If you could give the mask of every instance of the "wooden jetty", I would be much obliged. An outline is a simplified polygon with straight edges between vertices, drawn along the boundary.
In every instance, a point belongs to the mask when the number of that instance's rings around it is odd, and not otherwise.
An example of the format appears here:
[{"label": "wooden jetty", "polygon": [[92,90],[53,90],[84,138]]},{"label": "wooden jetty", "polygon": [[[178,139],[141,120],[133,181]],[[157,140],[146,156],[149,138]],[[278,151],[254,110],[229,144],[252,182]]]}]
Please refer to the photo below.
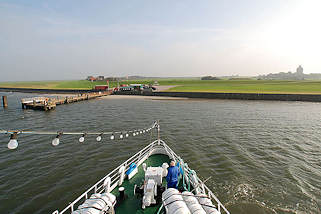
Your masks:
[{"label": "wooden jetty", "polygon": [[55,109],[57,105],[67,104],[85,100],[93,99],[104,96],[110,95],[113,91],[105,91],[101,92],[94,92],[90,93],[80,94],[74,96],[56,97],[41,97],[25,98],[21,100],[22,108],[25,109],[43,110],[46,111],[50,110]]}]

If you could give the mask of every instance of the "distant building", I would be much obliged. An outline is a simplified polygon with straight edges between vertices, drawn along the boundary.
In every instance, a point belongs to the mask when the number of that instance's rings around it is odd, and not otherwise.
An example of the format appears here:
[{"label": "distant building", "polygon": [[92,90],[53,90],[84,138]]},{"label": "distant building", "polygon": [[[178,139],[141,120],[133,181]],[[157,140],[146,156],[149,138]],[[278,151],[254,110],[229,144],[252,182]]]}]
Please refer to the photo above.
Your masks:
[{"label": "distant building", "polygon": [[303,68],[300,64],[299,67],[296,69],[296,73],[301,74],[303,74]]},{"label": "distant building", "polygon": [[274,74],[271,73],[266,75],[262,75],[258,76],[258,79],[269,80],[303,80],[308,76],[303,73],[303,69],[301,65],[295,70],[297,71],[292,73],[291,71],[287,72],[282,72]]},{"label": "distant building", "polygon": [[98,80],[96,78],[92,76],[89,76],[85,79],[92,82]]},{"label": "distant building", "polygon": [[98,76],[97,79],[97,81],[104,81],[104,76]]},{"label": "distant building", "polygon": [[105,80],[104,76],[100,76],[96,77],[92,76],[89,76],[85,79],[92,82],[95,81],[104,81]]},{"label": "distant building", "polygon": [[303,72],[303,68],[300,64],[299,66],[296,70],[296,74],[294,75],[296,75],[298,79],[304,80],[305,76]]},{"label": "distant building", "polygon": [[120,79],[116,77],[108,77],[104,79],[110,81],[116,81]]}]

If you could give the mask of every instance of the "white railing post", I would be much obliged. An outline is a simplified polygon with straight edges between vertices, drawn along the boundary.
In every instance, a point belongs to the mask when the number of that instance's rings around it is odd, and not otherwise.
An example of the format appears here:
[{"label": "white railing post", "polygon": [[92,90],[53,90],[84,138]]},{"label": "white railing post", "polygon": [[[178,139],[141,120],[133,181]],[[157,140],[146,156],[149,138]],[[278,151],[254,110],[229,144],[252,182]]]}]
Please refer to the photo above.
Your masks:
[{"label": "white railing post", "polygon": [[121,186],[124,180],[125,172],[125,167],[123,164],[120,168],[118,174],[119,172],[119,176],[120,176],[118,185]]},{"label": "white railing post", "polygon": [[74,210],[74,203],[71,203],[71,212],[75,211]]},{"label": "white railing post", "polygon": [[153,142],[149,149],[148,156],[148,158],[151,154],[152,148],[153,150],[154,143],[155,142]]},{"label": "white railing post", "polygon": [[109,193],[111,190],[110,191],[111,183],[111,179],[112,178],[108,177],[104,180],[103,186],[105,186],[105,193]]},{"label": "white railing post", "polygon": [[139,162],[141,158],[142,150],[139,152],[139,154],[138,158],[137,163]]},{"label": "white railing post", "polygon": [[160,129],[159,120],[157,121],[157,125],[158,139],[158,145],[160,145]]}]

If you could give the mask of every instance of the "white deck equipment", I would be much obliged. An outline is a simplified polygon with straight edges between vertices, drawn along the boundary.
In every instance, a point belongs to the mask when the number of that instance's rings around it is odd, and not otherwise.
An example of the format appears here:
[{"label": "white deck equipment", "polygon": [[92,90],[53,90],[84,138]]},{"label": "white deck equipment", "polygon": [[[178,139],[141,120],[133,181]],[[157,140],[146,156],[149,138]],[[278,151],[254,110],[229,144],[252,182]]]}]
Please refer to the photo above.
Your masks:
[{"label": "white deck equipment", "polygon": [[162,179],[166,173],[167,176],[167,168],[165,163],[163,163],[162,167],[148,167],[147,170],[145,165],[144,164],[145,173],[144,190],[144,194],[142,202],[142,208],[144,209],[152,204],[156,204],[155,196],[157,196],[157,186],[161,186],[162,184]]}]

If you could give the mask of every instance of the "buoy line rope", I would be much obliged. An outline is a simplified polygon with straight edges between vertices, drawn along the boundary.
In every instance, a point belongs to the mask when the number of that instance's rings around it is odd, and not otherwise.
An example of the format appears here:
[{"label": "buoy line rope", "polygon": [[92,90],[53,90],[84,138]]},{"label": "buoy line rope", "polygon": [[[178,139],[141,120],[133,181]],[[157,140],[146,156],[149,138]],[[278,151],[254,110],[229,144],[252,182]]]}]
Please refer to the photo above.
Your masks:
[{"label": "buoy line rope", "polygon": [[54,135],[58,133],[60,133],[64,135],[79,135],[83,134],[90,135],[106,135],[115,134],[119,134],[124,133],[122,134],[129,133],[138,132],[151,129],[151,127],[147,127],[147,128],[138,129],[136,130],[124,131],[106,132],[73,132],[55,131],[37,131],[19,130],[0,130],[0,134],[11,134],[15,133],[20,134],[27,134],[44,135]]},{"label": "buoy line rope", "polygon": [[131,135],[134,136],[148,132],[153,129],[158,128],[158,123],[159,122],[155,121],[152,126],[147,127],[145,128],[126,131],[121,131],[107,132],[101,131],[103,132],[75,132],[53,131],[43,131],[21,130],[0,130],[0,134],[10,134],[10,140],[8,144],[8,148],[11,149],[15,149],[18,147],[18,143],[17,138],[19,134],[24,134],[45,135],[56,135],[56,136],[52,141],[52,145],[55,146],[59,145],[60,141],[59,138],[63,135],[80,135],[79,142],[82,143],[85,141],[85,136],[90,135],[96,135],[97,137],[96,139],[99,143],[102,139],[102,135],[111,135],[109,139],[114,140],[116,134],[120,136],[118,137],[121,139],[129,137],[129,134],[133,134]]}]

